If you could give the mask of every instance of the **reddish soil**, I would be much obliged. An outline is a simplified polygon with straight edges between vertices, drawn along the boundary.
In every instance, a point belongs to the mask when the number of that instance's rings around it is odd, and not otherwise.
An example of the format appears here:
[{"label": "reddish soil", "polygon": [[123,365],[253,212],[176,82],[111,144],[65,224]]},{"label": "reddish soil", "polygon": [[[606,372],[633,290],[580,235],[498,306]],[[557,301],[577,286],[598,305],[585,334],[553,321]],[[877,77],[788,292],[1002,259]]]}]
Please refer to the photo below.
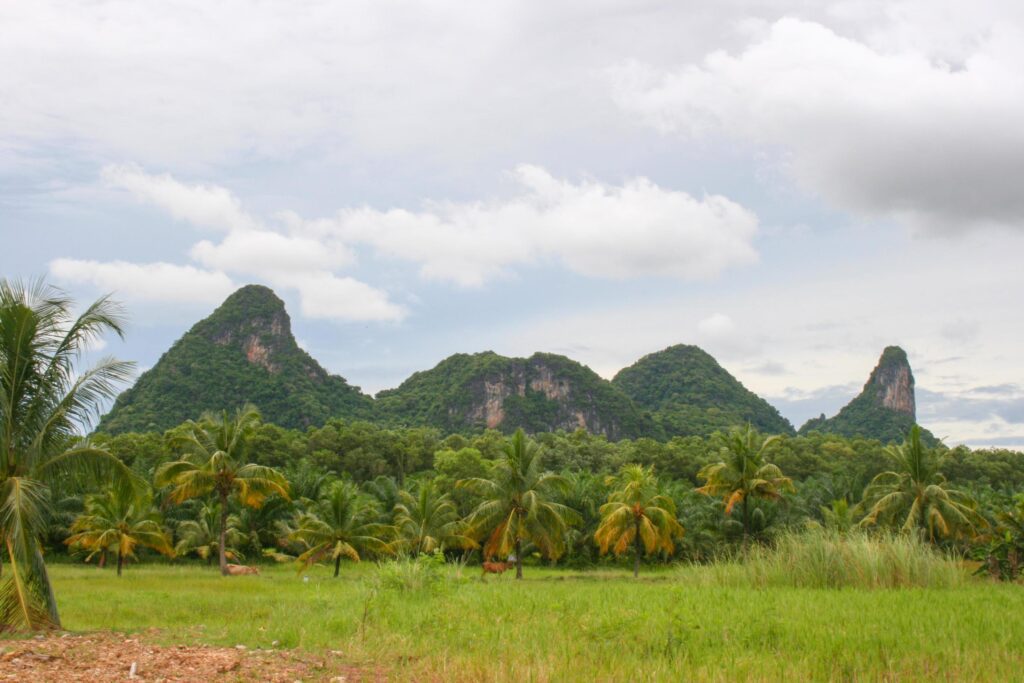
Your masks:
[{"label": "reddish soil", "polygon": [[127,635],[107,632],[82,635],[65,634],[21,640],[0,640],[0,681],[71,683],[75,682],[136,681],[140,683],[265,681],[286,683],[320,681],[335,683],[373,682],[387,680],[384,671],[348,666],[340,653],[316,654],[287,650],[266,650],[185,645],[163,646],[148,642],[151,635]]}]

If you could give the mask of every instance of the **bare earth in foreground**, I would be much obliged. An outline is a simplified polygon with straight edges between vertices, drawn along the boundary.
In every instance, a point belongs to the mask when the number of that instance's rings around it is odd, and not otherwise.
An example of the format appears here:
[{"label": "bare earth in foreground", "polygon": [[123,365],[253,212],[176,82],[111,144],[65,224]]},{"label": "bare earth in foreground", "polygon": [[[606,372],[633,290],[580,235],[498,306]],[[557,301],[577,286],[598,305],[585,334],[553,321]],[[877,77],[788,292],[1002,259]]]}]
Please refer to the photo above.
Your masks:
[{"label": "bare earth in foreground", "polygon": [[256,650],[190,645],[159,646],[150,642],[144,637],[105,632],[85,635],[66,634],[23,640],[0,640],[0,681],[69,682],[127,681],[156,682],[268,681],[290,683],[297,681],[329,681],[336,683],[382,681],[386,679],[384,672],[346,666],[342,658],[332,653],[317,655],[286,650]]}]

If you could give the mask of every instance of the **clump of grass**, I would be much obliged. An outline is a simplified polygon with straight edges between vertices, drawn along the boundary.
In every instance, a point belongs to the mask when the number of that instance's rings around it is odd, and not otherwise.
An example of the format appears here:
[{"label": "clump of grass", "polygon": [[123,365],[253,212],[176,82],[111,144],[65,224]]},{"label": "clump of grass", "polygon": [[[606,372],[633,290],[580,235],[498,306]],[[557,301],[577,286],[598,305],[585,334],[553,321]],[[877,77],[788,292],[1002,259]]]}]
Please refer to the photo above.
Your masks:
[{"label": "clump of grass", "polygon": [[715,563],[700,570],[702,582],[719,586],[751,586],[759,588],[772,587],[885,589],[918,587],[927,588],[951,588],[963,584],[965,576],[959,565],[914,536],[887,533],[873,534],[858,531],[844,534],[818,529],[813,529],[800,533],[792,532],[781,535],[772,547],[752,547],[743,559]]},{"label": "clump of grass", "polygon": [[381,589],[403,592],[434,592],[442,588],[448,581],[444,557],[439,553],[420,555],[416,557],[404,557],[379,563],[377,573],[373,580]]}]

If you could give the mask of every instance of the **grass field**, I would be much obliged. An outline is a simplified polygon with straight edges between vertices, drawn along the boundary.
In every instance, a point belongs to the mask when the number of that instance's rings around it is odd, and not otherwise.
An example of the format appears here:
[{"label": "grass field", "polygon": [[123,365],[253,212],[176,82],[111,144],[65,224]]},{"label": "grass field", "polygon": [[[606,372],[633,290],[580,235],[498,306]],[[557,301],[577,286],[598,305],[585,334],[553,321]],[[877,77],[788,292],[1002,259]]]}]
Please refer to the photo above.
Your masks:
[{"label": "grass field", "polygon": [[315,568],[306,582],[287,567],[268,567],[261,576],[222,578],[213,570],[195,566],[131,566],[120,580],[109,570],[63,565],[51,569],[66,628],[73,631],[161,629],[154,637],[164,643],[238,645],[340,651],[353,665],[384,668],[393,679],[528,681],[755,680],[1021,680],[1024,675],[1024,590],[1018,585],[999,585],[967,578],[957,587],[868,590],[744,586],[738,576],[695,566],[650,573],[635,581],[626,571],[574,572],[530,568],[521,583],[506,575],[481,582],[474,568],[444,570],[444,581],[422,588],[404,591],[379,585],[375,565],[346,566],[340,579],[331,578],[327,569]]}]

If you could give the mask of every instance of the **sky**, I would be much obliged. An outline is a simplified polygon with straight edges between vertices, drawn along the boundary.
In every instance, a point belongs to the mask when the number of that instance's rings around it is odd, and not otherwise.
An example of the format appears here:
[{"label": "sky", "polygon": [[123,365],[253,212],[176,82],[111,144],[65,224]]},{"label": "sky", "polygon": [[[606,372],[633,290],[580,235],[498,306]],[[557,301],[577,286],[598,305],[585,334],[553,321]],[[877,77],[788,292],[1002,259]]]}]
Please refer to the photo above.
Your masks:
[{"label": "sky", "polygon": [[676,343],[697,344],[799,427],[808,417],[833,413],[857,394],[886,344],[906,348],[917,380],[918,420],[952,445],[1024,447],[1024,368],[1019,361],[1024,328],[1024,5],[1018,2],[725,0],[572,0],[464,2],[240,0],[159,2],[38,0],[0,4],[0,275],[15,278],[43,277],[85,302],[110,291],[128,308],[129,334],[91,349],[151,367],[171,344],[240,285],[263,282],[285,299],[299,343],[330,371],[374,394],[456,352],[563,353],[609,377],[642,356]]}]

